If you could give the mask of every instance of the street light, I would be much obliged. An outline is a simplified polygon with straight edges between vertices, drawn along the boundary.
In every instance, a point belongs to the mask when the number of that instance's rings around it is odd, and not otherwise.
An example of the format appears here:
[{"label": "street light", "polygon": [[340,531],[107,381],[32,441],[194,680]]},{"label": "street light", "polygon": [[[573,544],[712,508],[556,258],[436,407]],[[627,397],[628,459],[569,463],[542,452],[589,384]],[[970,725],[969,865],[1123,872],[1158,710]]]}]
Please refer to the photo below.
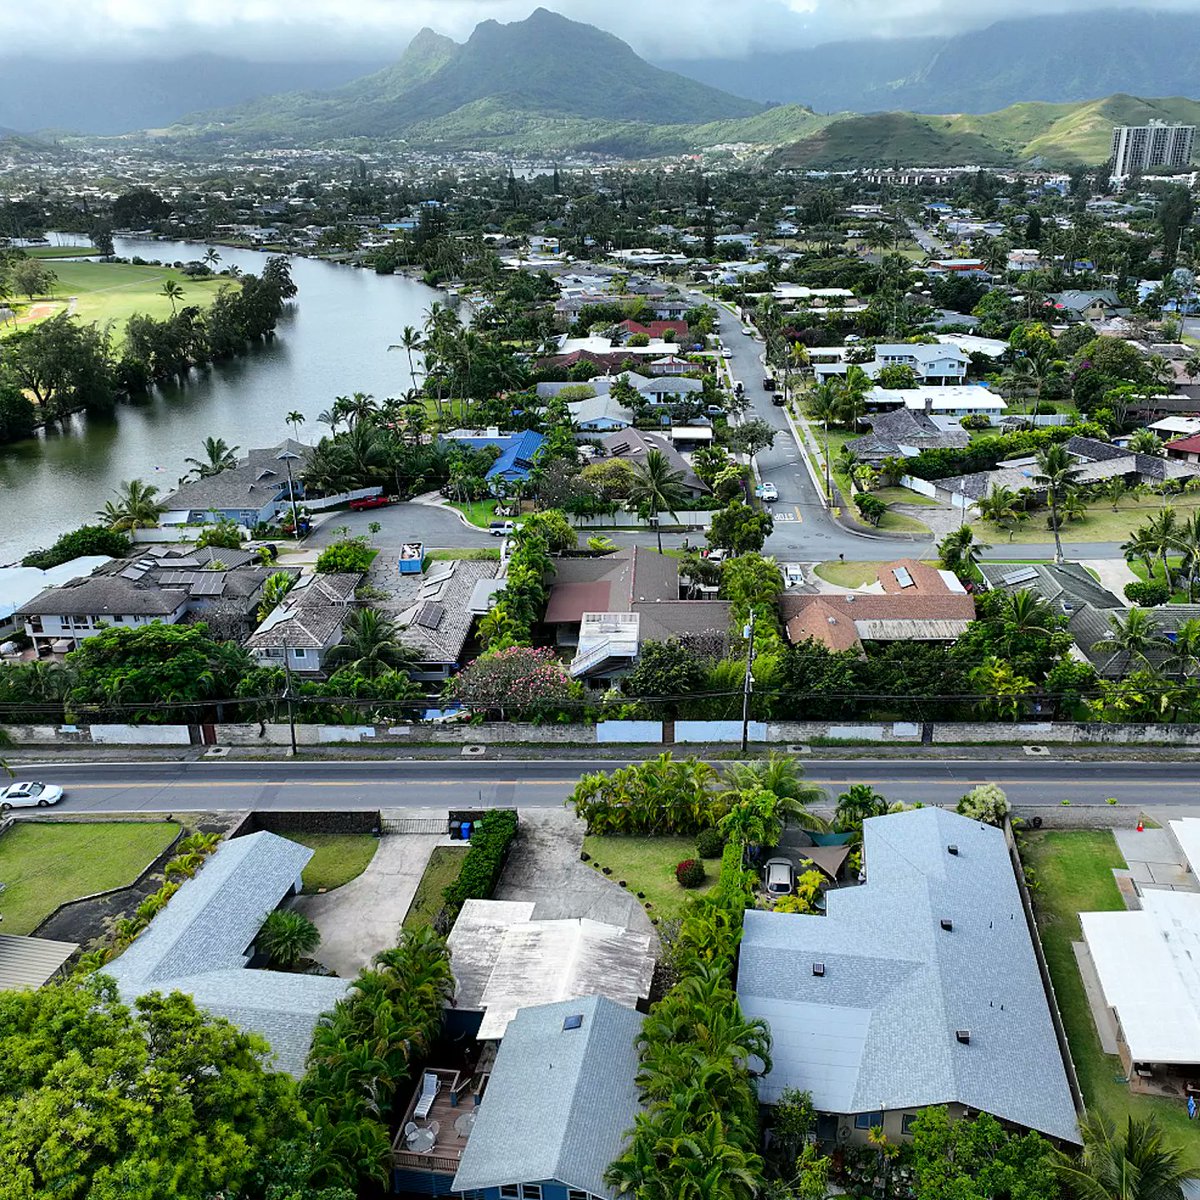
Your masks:
[{"label": "street light", "polygon": [[291,465],[293,461],[300,461],[301,456],[285,448],[277,457],[277,461],[283,461],[286,467],[288,482],[288,488],[293,520],[293,535],[295,540],[299,541],[299,526],[294,484]]}]

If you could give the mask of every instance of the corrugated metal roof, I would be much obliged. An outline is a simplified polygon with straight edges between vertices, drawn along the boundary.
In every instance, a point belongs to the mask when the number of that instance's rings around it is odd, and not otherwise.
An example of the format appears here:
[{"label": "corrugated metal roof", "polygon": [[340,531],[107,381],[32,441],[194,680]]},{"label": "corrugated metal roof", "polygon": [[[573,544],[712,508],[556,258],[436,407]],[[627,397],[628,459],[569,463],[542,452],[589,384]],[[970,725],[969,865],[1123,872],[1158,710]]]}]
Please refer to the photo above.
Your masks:
[{"label": "corrugated metal roof", "polygon": [[79,947],[76,943],[21,936],[0,935],[0,991],[35,989],[47,983]]}]

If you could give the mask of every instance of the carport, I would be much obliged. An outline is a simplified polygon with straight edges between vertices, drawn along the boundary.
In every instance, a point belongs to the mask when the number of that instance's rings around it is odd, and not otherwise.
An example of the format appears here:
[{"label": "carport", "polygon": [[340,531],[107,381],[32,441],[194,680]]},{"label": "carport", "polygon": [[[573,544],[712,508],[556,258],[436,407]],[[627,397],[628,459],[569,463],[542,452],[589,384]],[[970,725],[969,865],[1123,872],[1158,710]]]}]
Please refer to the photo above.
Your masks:
[{"label": "carport", "polygon": [[0,935],[0,991],[37,989],[53,979],[79,947],[77,943],[22,936]]}]

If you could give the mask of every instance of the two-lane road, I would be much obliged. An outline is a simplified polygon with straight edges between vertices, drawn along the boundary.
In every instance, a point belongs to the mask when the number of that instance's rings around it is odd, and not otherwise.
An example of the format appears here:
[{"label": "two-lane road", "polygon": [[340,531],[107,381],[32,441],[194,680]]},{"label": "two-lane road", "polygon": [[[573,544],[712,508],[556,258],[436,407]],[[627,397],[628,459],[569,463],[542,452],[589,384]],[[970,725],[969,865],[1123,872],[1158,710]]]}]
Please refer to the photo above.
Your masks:
[{"label": "two-lane road", "polygon": [[[101,763],[86,765],[29,764],[18,767],[20,778],[37,778],[63,786],[67,796],[56,812],[168,812],[261,809],[292,810],[373,808],[441,809],[475,806],[549,807],[561,804],[583,773],[622,766],[622,762],[587,760],[495,760],[468,761],[275,762]],[[950,803],[974,785],[987,781],[998,783],[1016,804],[1101,803],[1114,796],[1120,804],[1143,807],[1200,805],[1197,767],[1192,763],[1150,762],[1077,762],[1022,758],[997,760],[879,759],[814,760],[807,765],[807,777],[833,796],[855,781],[869,783],[892,801]]]}]

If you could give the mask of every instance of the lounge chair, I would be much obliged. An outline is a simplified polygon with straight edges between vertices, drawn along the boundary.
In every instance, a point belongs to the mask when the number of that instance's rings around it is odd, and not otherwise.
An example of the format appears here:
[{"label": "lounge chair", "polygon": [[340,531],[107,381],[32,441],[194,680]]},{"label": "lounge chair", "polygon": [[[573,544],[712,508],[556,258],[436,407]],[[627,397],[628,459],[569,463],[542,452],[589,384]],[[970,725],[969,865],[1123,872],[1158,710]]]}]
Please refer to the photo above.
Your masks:
[{"label": "lounge chair", "polygon": [[423,1076],[422,1088],[421,1093],[414,1111],[414,1116],[422,1119],[427,1118],[441,1085],[439,1077],[434,1072],[426,1072]]}]

